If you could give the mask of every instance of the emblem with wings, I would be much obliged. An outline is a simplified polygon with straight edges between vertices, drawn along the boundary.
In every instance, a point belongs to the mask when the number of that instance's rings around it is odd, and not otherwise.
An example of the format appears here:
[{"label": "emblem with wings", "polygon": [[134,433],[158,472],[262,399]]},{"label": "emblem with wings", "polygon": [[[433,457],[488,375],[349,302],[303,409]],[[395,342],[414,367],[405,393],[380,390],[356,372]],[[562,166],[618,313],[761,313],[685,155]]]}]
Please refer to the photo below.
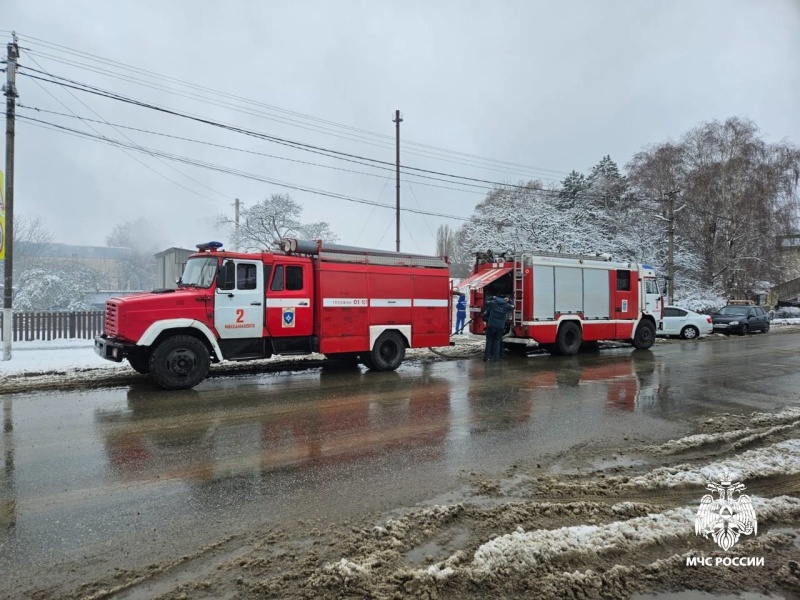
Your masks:
[{"label": "emblem with wings", "polygon": [[[734,494],[746,488],[741,482],[732,483],[730,475],[726,472],[721,479],[720,484],[710,483],[706,486],[711,493],[702,497],[695,521],[695,534],[708,538],[709,533],[714,540],[723,550],[727,551],[737,543],[741,535],[757,534],[757,524],[754,506],[749,496],[740,494],[738,498],[734,498]],[[714,491],[720,498],[714,499]]]}]

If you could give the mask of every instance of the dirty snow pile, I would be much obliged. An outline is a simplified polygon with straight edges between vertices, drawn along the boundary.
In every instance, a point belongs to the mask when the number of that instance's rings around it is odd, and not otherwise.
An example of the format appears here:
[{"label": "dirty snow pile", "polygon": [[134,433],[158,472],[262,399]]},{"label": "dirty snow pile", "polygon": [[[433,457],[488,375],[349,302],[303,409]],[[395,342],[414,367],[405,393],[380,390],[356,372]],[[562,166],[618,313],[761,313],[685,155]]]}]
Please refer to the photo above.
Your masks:
[{"label": "dirty snow pile", "polygon": [[658,446],[651,446],[644,449],[648,452],[662,454],[675,454],[705,446],[723,443],[731,443],[734,449],[742,447],[748,444],[800,426],[800,408],[791,407],[777,413],[753,413],[751,417],[751,424],[757,427],[774,425],[767,429],[759,429],[751,427],[715,433],[707,433],[691,435],[675,440],[671,440]]},{"label": "dirty snow pile", "polygon": [[621,485],[647,489],[659,489],[690,485],[704,486],[709,480],[718,480],[722,473],[729,472],[731,477],[736,481],[773,476],[800,474],[800,439],[790,439],[773,445],[745,452],[729,459],[703,466],[685,464],[658,468],[644,475],[631,478],[626,482],[620,482]]},{"label": "dirty snow pile", "polygon": [[[555,530],[541,530],[525,532],[520,529],[513,533],[498,537],[480,546],[475,553],[471,566],[474,570],[489,572],[501,572],[508,569],[520,571],[531,570],[561,554],[592,554],[615,550],[629,551],[638,547],[660,543],[672,538],[685,536],[694,529],[695,508],[683,507],[624,521],[618,521],[602,525],[565,527]],[[800,500],[787,496],[783,496],[773,499],[753,498],[753,503],[760,518],[763,522],[800,515]]]}]

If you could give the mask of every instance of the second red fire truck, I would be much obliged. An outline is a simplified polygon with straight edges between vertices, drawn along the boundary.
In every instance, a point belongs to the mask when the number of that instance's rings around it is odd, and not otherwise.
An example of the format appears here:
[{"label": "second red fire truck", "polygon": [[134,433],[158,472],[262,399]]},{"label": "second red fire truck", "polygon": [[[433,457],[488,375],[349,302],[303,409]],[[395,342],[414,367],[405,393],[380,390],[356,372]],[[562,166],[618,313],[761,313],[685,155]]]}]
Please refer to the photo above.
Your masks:
[{"label": "second red fire truck", "polygon": [[523,252],[515,254],[478,253],[472,275],[457,285],[459,291],[469,294],[469,303],[472,308],[470,331],[477,334],[486,332],[481,310],[490,296],[508,296],[514,307],[507,329],[506,344],[535,342],[554,353],[568,355],[577,353],[583,344],[605,340],[617,340],[630,342],[638,349],[650,348],[654,342],[659,323],[663,317],[664,301],[657,284],[655,270],[647,264],[612,262],[607,254],[592,256]]},{"label": "second red fire truck", "polygon": [[450,337],[451,293],[448,262],[445,258],[387,252],[311,241],[283,240],[280,252],[244,253],[222,251],[219,242],[198,245],[199,252],[190,256],[177,288],[111,299],[106,303],[105,332],[95,339],[95,351],[104,358],[119,362],[126,358],[136,371],[150,374],[163,389],[180,389],[194,387],[206,377],[212,362],[266,358],[276,354],[305,354],[316,352],[345,361],[360,361],[371,369],[382,371],[395,370],[404,360],[406,348],[448,346]]}]

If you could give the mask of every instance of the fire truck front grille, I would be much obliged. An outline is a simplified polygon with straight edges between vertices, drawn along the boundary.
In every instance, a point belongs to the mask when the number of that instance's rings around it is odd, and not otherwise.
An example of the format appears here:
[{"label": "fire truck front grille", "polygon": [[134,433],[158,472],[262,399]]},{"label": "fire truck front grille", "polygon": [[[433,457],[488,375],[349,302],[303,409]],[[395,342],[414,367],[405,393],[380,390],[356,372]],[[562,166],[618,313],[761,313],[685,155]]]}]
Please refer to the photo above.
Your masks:
[{"label": "fire truck front grille", "polygon": [[118,330],[117,311],[117,304],[110,302],[106,302],[105,321],[105,327],[104,327],[106,335],[110,337],[116,336]]}]

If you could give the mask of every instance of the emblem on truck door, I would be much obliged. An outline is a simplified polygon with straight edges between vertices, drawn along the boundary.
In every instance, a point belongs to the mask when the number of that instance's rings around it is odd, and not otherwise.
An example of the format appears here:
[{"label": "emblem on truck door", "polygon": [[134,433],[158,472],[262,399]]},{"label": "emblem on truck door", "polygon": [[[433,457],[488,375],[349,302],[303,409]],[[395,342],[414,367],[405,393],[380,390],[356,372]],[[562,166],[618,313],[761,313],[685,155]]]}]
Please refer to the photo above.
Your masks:
[{"label": "emblem on truck door", "polygon": [[282,313],[282,327],[295,327],[295,307],[284,307]]}]

